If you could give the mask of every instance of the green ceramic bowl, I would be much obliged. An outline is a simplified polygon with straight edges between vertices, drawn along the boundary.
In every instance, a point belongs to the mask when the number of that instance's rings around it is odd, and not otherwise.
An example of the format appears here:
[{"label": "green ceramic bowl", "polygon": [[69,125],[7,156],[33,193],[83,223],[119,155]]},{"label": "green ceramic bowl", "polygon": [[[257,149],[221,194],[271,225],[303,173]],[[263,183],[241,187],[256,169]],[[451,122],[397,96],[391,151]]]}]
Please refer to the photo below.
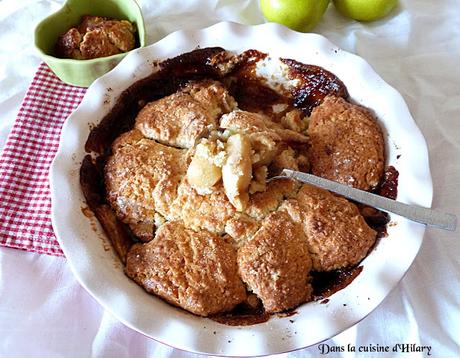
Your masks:
[{"label": "green ceramic bowl", "polygon": [[52,70],[63,82],[77,86],[88,87],[93,81],[113,68],[129,52],[106,57],[87,60],[79,60],[58,58],[54,56],[54,49],[58,36],[79,23],[83,15],[96,15],[128,20],[136,25],[138,42],[141,48],[146,45],[146,36],[143,18],[139,7],[135,0],[67,0],[63,7],[57,12],[49,16],[39,23],[35,30],[35,45],[39,52],[42,58]]}]

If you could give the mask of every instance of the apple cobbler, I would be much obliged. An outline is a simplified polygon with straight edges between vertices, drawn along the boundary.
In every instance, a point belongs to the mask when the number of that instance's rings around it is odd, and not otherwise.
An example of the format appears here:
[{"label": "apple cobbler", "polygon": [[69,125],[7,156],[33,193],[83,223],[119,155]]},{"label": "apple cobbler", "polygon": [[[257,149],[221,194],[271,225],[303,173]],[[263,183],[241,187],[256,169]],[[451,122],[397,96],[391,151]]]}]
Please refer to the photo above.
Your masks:
[{"label": "apple cobbler", "polygon": [[69,29],[58,37],[55,47],[55,52],[58,57],[80,60],[92,59],[102,57],[114,55],[132,50],[136,45],[136,36],[135,38],[136,29],[134,24],[126,20],[119,20],[102,16],[84,15],[78,25]]},{"label": "apple cobbler", "polygon": [[348,101],[346,88],[338,78],[322,68],[284,59],[277,61],[277,70],[287,79],[283,86],[278,80],[272,83],[258,71],[271,58],[255,50],[236,55],[219,48],[197,50],[163,62],[157,72],[136,84],[122,94],[115,109],[92,131],[85,148],[97,155],[85,157],[81,171],[81,184],[88,202],[103,226],[125,266],[125,273],[146,290],[173,304],[200,316],[208,316],[231,311],[238,307],[244,306],[272,313],[288,310],[313,299],[315,290],[312,274],[355,267],[369,252],[377,239],[377,227],[355,203],[324,190],[288,179],[267,180],[285,168],[308,172],[366,190],[378,190],[384,175],[384,142],[381,130],[371,111]]}]

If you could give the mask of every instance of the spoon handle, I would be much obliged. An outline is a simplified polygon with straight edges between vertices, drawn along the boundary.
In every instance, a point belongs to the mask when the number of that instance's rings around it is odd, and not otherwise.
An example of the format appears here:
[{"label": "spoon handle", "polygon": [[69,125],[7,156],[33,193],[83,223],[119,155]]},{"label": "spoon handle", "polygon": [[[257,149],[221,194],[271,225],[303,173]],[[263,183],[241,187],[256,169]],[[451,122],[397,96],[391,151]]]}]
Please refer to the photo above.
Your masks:
[{"label": "spoon handle", "polygon": [[408,218],[413,221],[430,226],[455,232],[457,224],[457,217],[449,213],[445,213],[427,208],[414,205],[409,205],[371,193],[344,185],[333,181],[302,172],[284,169],[280,175],[271,179],[288,177],[306,183],[314,185],[367,205]]}]

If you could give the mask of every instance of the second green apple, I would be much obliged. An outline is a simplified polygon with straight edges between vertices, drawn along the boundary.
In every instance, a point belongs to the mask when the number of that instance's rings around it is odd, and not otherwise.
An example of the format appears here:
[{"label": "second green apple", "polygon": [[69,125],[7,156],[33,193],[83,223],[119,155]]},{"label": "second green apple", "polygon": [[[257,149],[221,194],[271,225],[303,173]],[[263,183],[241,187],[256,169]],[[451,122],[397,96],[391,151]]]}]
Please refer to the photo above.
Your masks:
[{"label": "second green apple", "polygon": [[338,11],[344,15],[359,21],[372,21],[380,19],[386,16],[394,9],[398,2],[398,0],[334,0],[334,4]]},{"label": "second green apple", "polygon": [[319,21],[329,5],[329,0],[261,0],[260,3],[261,10],[267,21],[279,23],[297,31],[306,32],[312,29]]}]

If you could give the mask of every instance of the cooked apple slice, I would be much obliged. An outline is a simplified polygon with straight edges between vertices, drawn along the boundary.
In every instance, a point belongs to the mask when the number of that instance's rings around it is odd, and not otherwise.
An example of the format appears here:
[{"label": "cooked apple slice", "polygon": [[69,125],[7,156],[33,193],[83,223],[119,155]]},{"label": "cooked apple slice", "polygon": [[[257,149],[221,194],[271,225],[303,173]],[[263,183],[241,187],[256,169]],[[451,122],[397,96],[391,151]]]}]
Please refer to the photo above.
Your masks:
[{"label": "cooked apple slice", "polygon": [[222,178],[226,195],[233,206],[240,212],[244,210],[249,200],[248,189],[251,181],[252,175],[251,144],[247,136],[242,134],[234,134],[228,138],[226,147],[227,157],[226,161],[222,168]]},{"label": "cooked apple slice", "polygon": [[223,144],[221,143],[211,142],[204,140],[196,146],[195,153],[187,171],[187,178],[190,184],[198,193],[203,194],[209,193],[211,189],[222,177],[222,171],[221,167],[225,156],[225,152],[220,150],[218,144]]}]

